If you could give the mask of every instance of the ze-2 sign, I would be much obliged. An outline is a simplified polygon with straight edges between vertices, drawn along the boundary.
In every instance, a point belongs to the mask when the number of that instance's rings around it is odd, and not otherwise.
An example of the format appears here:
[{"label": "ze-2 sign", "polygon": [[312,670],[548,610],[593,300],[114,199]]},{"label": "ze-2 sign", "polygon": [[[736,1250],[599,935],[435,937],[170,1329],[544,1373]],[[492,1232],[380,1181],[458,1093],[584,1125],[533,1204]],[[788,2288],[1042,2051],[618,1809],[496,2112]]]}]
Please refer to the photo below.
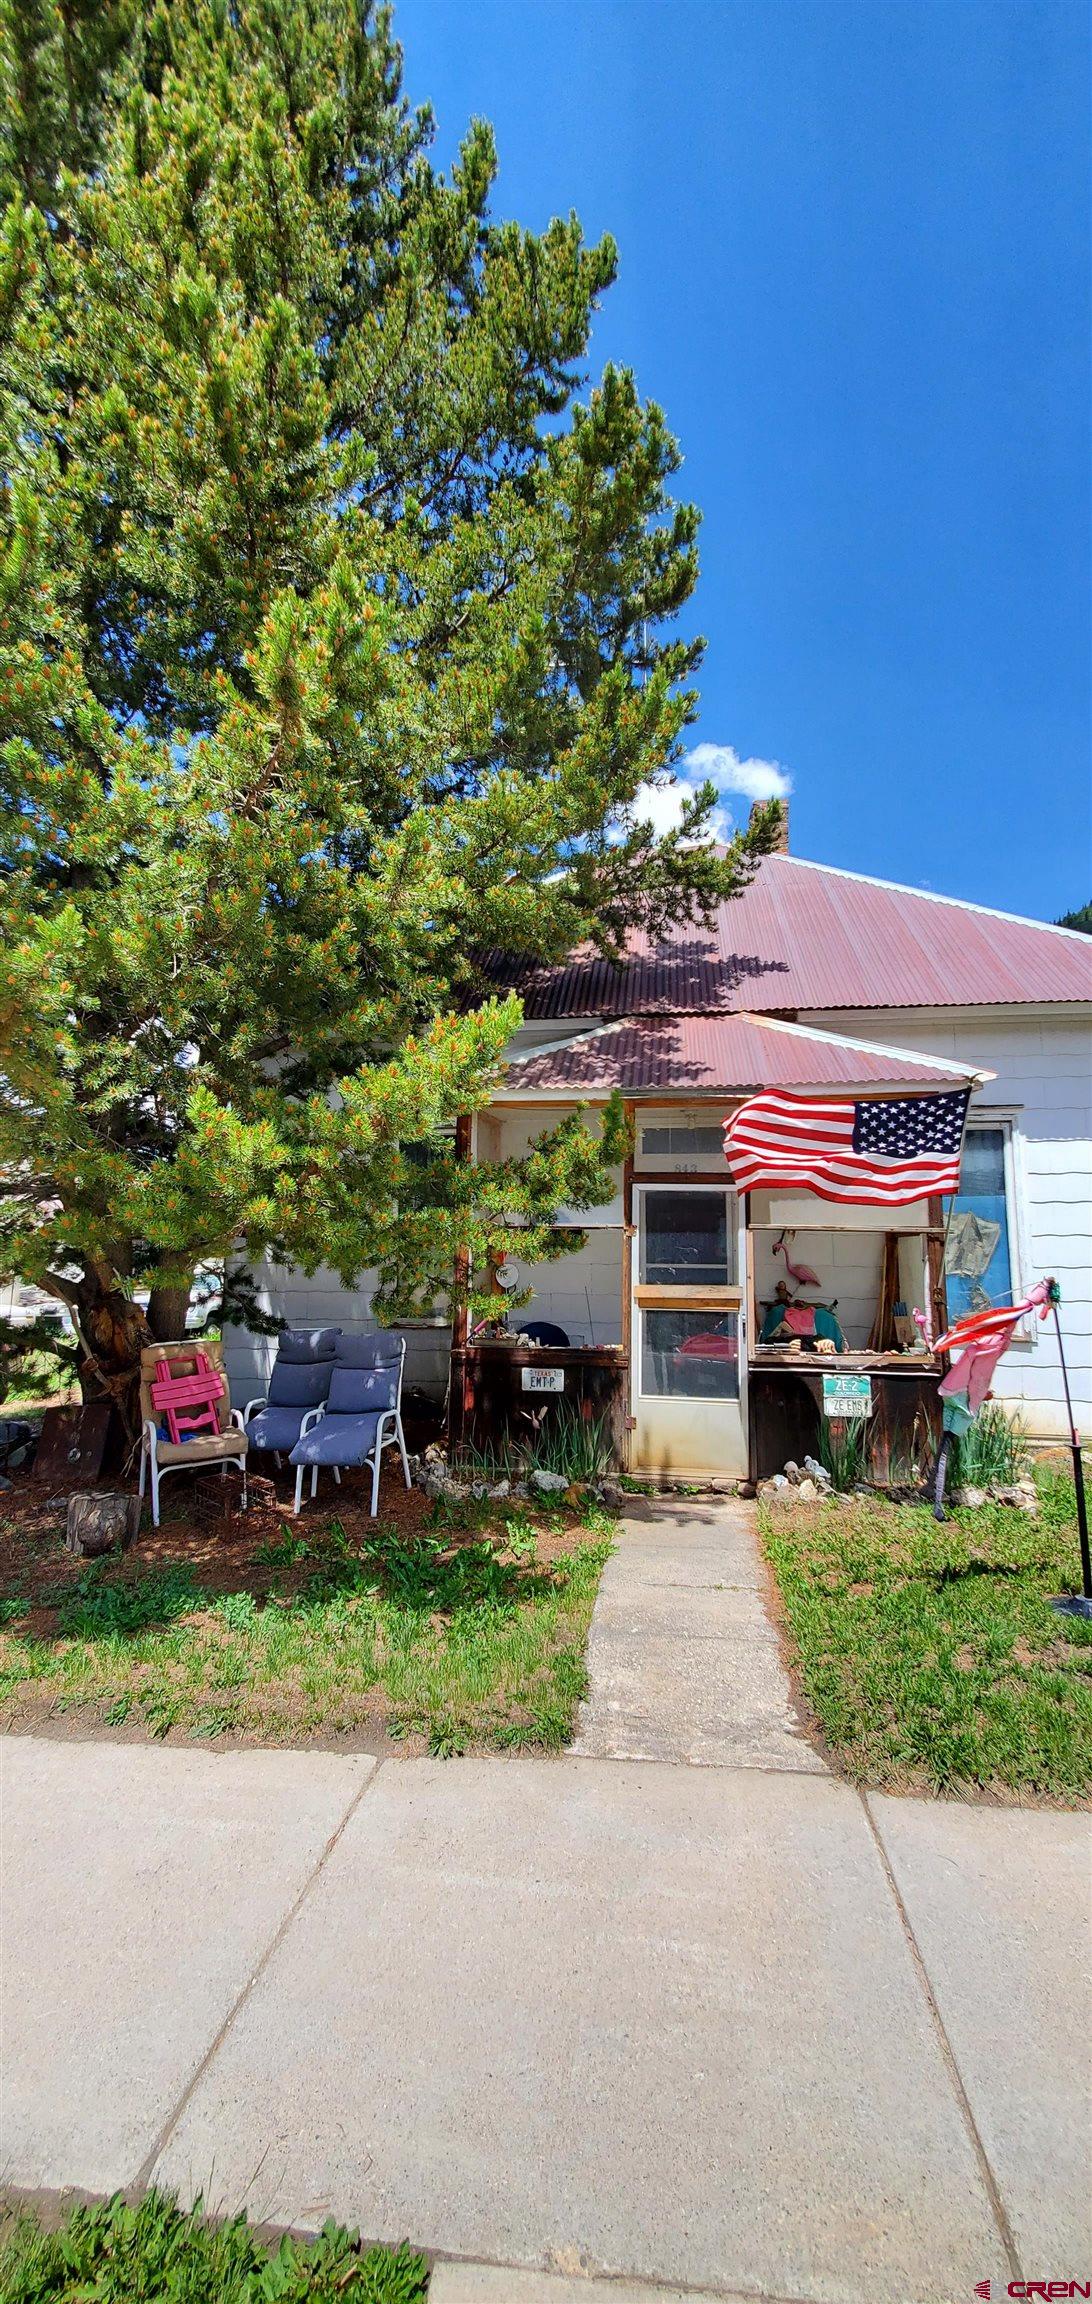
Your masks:
[{"label": "ze-2 sign", "polygon": [[829,1420],[844,1420],[869,1417],[873,1410],[871,1381],[869,1376],[844,1374],[824,1374],[822,1382],[823,1394],[823,1414]]}]

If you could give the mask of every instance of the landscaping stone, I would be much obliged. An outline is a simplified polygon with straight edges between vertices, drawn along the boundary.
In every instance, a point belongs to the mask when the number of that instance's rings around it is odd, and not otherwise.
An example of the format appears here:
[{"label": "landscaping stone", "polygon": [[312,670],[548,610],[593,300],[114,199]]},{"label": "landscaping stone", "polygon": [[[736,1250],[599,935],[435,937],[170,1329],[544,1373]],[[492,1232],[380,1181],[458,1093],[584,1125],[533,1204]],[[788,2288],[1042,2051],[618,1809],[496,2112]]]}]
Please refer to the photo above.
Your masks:
[{"label": "landscaping stone", "polygon": [[562,1494],[569,1490],[570,1482],[566,1475],[542,1469],[534,1469],[530,1476],[531,1485],[544,1494]]},{"label": "landscaping stone", "polygon": [[799,1501],[808,1502],[817,1500],[820,1492],[818,1485],[809,1475],[801,1479],[796,1490],[796,1496]]},{"label": "landscaping stone", "polygon": [[988,1501],[986,1491],[974,1485],[961,1487],[957,1492],[955,1501],[959,1507],[973,1510],[982,1508]]}]

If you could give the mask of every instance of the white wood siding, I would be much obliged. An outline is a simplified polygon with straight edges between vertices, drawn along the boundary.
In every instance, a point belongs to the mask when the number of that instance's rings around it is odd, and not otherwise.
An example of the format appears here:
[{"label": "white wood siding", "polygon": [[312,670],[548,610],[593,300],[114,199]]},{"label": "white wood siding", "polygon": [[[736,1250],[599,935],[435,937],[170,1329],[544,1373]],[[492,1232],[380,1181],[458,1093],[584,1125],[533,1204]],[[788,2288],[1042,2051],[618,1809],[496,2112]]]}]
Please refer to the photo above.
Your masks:
[{"label": "white wood siding", "polygon": [[[1075,1410],[1082,1436],[1092,1436],[1092,1024],[1087,1016],[1056,1010],[1028,1014],[973,1011],[813,1012],[799,1021],[945,1058],[974,1061],[997,1074],[974,1098],[972,1110],[986,1120],[991,1109],[1013,1114],[1021,1275],[1025,1284],[1052,1273],[1062,1290],[1061,1322]],[[1019,1408],[1032,1438],[1065,1438],[1065,1414],[1053,1325],[1036,1323],[1032,1343],[1013,1346],[997,1368],[994,1392]]]}]

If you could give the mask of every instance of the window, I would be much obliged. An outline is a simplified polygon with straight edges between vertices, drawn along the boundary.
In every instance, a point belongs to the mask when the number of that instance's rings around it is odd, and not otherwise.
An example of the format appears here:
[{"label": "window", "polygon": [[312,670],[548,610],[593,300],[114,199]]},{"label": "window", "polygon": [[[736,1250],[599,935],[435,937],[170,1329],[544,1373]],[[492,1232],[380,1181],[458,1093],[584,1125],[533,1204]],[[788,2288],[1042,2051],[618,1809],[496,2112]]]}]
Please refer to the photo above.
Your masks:
[{"label": "window", "polygon": [[723,1160],[723,1130],[721,1126],[663,1126],[642,1128],[641,1151],[646,1156],[673,1156],[685,1158],[707,1157],[714,1161]]},{"label": "window", "polygon": [[738,1314],[701,1311],[646,1310],[642,1315],[641,1392],[644,1396],[735,1401],[739,1395]]},{"label": "window", "polygon": [[690,1190],[655,1189],[644,1192],[640,1278],[644,1284],[701,1288],[732,1284],[736,1275],[735,1195],[722,1189]]},{"label": "window", "polygon": [[949,1320],[1011,1300],[1016,1274],[1015,1230],[1011,1197],[1011,1149],[1009,1124],[1000,1122],[990,1125],[969,1125],[965,1138],[959,1190],[954,1199],[947,1230],[945,1262]]}]

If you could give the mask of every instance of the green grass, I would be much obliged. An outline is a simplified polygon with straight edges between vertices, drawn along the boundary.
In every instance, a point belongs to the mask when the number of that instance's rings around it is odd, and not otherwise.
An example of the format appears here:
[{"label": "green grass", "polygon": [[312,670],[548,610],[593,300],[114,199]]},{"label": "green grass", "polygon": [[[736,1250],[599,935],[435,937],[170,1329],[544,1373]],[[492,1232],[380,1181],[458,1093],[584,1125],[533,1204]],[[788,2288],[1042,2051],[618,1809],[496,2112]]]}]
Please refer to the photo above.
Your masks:
[{"label": "green grass", "polygon": [[540,1518],[539,1532],[517,1508],[503,1521],[472,1504],[436,1508],[431,1525],[413,1538],[380,1528],[354,1547],[336,1520],[307,1540],[287,1527],[255,1557],[263,1569],[261,1598],[245,1589],[215,1596],[186,1564],[150,1568],[142,1575],[109,1559],[92,1564],[56,1597],[55,1626],[32,1637],[9,1602],[0,1639],[0,1707],[8,1717],[79,1707],[93,1707],[109,1727],[140,1719],[155,1736],[178,1730],[203,1739],[239,1732],[279,1740],[377,1725],[400,1737],[419,1735],[439,1754],[471,1748],[559,1747],[567,1741],[584,1686],[587,1627],[614,1523],[594,1508],[555,1558],[540,1560],[539,1546],[563,1521]]},{"label": "green grass", "polygon": [[1052,1613],[1049,1597],[1078,1587],[1079,1566],[1072,1481],[1059,1472],[1041,1471],[1038,1517],[999,1505],[954,1514],[938,1526],[927,1509],[862,1498],[806,1507],[761,1505],[762,1540],[778,1581],[794,1658],[804,1691],[832,1753],[854,1782],[897,1789],[961,1790],[970,1788],[1083,1802],[1092,1797],[1092,1625]]},{"label": "green grass", "polygon": [[152,2192],[130,2207],[119,2196],[101,2205],[74,2207],[57,2230],[49,2230],[28,2210],[13,2216],[0,2238],[0,2304],[149,2304],[275,2304],[423,2304],[429,2282],[426,2261],[406,2246],[362,2248],[357,2236],[329,2223],[316,2241],[306,2243],[285,2238],[274,2249],[259,2240],[244,2215],[219,2224],[204,2221],[200,2206],[183,2214],[168,2196]]}]

